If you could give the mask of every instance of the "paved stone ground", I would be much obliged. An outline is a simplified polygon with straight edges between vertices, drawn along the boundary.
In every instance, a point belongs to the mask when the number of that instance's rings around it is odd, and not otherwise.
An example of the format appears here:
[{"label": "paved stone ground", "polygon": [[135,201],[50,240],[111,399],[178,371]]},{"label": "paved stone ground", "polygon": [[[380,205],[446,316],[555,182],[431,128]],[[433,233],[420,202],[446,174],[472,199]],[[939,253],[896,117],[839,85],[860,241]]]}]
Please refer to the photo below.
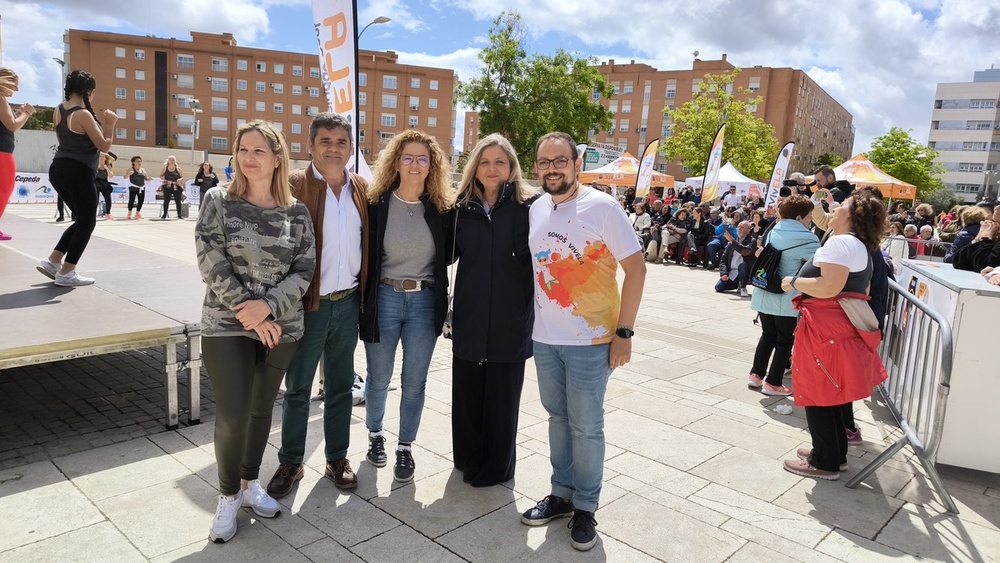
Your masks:
[{"label": "paved stone ground", "polygon": [[[341,493],[323,475],[321,409],[313,404],[307,444],[306,477],[283,503],[285,513],[273,520],[258,519],[243,510],[236,539],[221,547],[206,540],[215,504],[216,473],[212,439],[213,404],[210,385],[203,376],[203,424],[163,431],[158,350],[146,350],[0,371],[0,561],[169,561],[182,560],[383,561],[403,557],[415,561],[899,561],[1000,561],[1000,475],[938,466],[962,514],[947,516],[910,450],[905,448],[854,491],[839,482],[812,481],[783,472],[780,463],[809,441],[801,408],[784,417],[770,410],[787,399],[767,398],[746,388],[745,379],[758,334],[746,301],[712,292],[715,273],[674,266],[650,266],[631,364],[614,372],[606,400],[607,453],[597,547],[583,555],[570,548],[564,520],[537,529],[520,525],[517,515],[550,491],[546,416],[538,398],[534,367],[529,360],[522,400],[517,478],[488,489],[469,489],[450,465],[450,343],[440,340],[429,376],[423,422],[415,450],[416,481],[402,486],[392,481],[391,468],[378,470],[362,461],[366,445],[362,406],[355,409],[350,453],[361,482],[355,493]],[[117,222],[98,225],[96,235],[148,248],[147,241],[159,241],[163,254],[193,262],[192,222]],[[866,442],[852,450],[845,481],[900,436],[887,409],[874,399],[855,404]],[[275,469],[280,427],[275,423],[260,474],[266,480]],[[6,212],[51,222],[51,206],[12,207]],[[398,422],[398,391],[390,394],[386,424],[391,447]]]}]

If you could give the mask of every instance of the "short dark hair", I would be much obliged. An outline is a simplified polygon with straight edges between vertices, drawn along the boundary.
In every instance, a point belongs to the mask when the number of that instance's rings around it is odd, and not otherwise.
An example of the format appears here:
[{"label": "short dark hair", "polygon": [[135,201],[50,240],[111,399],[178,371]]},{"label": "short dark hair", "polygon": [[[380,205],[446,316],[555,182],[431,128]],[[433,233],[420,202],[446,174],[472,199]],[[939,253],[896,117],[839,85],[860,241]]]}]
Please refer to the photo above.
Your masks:
[{"label": "short dark hair", "polygon": [[865,192],[869,193],[875,197],[880,200],[884,199],[883,193],[878,187],[871,185],[864,185],[856,190],[856,193]]},{"label": "short dark hair", "polygon": [[311,143],[315,143],[315,138],[318,132],[319,128],[334,129],[339,127],[345,130],[350,141],[353,145],[353,135],[351,123],[341,115],[330,112],[322,112],[314,117],[310,125],[309,134],[309,139]]},{"label": "short dark hair", "polygon": [[785,198],[778,207],[778,213],[784,219],[797,219],[801,217],[805,217],[810,215],[814,209],[814,205],[808,196],[796,194]]},{"label": "short dark hair", "polygon": [[579,153],[575,142],[569,134],[562,132],[551,132],[543,135],[537,140],[535,154],[537,155],[541,145],[543,142],[553,140],[560,140],[565,142],[569,145],[571,153],[571,160],[576,161],[579,157]]},{"label": "short dark hair", "polygon": [[821,174],[825,177],[830,177],[836,179],[836,174],[830,166],[826,165],[822,165],[814,171],[814,176]]},{"label": "short dark hair", "polygon": [[141,156],[134,156],[131,158],[131,162],[134,164],[136,160],[141,160]]}]

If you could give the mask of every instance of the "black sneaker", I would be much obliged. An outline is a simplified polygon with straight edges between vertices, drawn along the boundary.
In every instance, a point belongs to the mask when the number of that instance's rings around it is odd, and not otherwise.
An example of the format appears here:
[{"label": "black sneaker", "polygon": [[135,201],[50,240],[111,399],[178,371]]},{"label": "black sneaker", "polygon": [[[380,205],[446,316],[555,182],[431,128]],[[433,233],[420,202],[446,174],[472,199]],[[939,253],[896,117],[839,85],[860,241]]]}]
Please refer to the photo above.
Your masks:
[{"label": "black sneaker", "polygon": [[546,524],[552,520],[558,518],[570,516],[574,513],[574,507],[572,501],[553,495],[548,495],[536,504],[536,506],[523,513],[521,517],[521,522],[530,526],[537,526]]},{"label": "black sneaker", "polygon": [[394,480],[401,483],[404,483],[412,481],[415,469],[415,463],[410,449],[396,450],[396,460],[394,468]]},{"label": "black sneaker", "polygon": [[369,448],[366,457],[369,462],[374,466],[379,468],[384,467],[387,463],[387,458],[384,445],[385,445],[385,440],[384,436],[377,436],[373,437],[369,436]]},{"label": "black sneaker", "polygon": [[575,510],[573,515],[568,525],[571,530],[571,543],[572,547],[580,551],[585,551],[589,550],[596,544],[598,537],[596,530],[596,522],[593,512],[581,510]]}]

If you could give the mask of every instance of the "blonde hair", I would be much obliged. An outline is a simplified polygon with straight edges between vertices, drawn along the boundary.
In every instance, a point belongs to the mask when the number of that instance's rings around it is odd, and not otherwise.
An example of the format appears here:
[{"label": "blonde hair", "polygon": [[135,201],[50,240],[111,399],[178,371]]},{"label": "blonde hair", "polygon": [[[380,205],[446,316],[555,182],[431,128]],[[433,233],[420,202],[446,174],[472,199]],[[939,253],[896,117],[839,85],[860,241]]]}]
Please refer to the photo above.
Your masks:
[{"label": "blonde hair", "polygon": [[961,209],[958,214],[960,223],[963,227],[973,224],[978,224],[987,219],[990,215],[984,208],[977,206],[968,206]]},{"label": "blonde hair", "polygon": [[932,206],[927,203],[922,203],[917,206],[915,212],[923,216],[928,217],[934,217],[934,210]]},{"label": "blonde hair", "polygon": [[508,159],[511,170],[506,182],[513,184],[515,188],[514,198],[518,203],[523,204],[538,193],[524,180],[516,153],[508,139],[496,132],[481,139],[469,154],[458,190],[457,199],[466,202],[474,195],[482,200],[484,196],[482,185],[476,177],[480,160],[484,151],[492,147],[499,147],[505,154]]},{"label": "blonde hair", "polygon": [[19,77],[12,69],[4,67],[0,67],[0,97],[6,98],[11,96],[13,94],[19,83]]},{"label": "blonde hair", "polygon": [[451,208],[453,203],[453,193],[450,187],[450,168],[444,152],[433,136],[418,130],[410,129],[395,135],[380,153],[373,172],[373,179],[369,186],[368,195],[370,203],[377,204],[381,195],[399,186],[400,176],[396,166],[406,144],[413,143],[422,143],[427,147],[430,154],[428,175],[425,181],[425,189],[438,211],[443,213]]},{"label": "blonde hair", "polygon": [[294,199],[291,193],[289,181],[289,171],[288,148],[283,135],[269,122],[257,119],[239,126],[233,144],[233,179],[227,188],[229,195],[245,198],[249,190],[249,183],[240,166],[238,156],[242,137],[248,132],[255,131],[261,133],[278,162],[278,166],[274,169],[271,181],[270,192],[279,207],[288,207],[293,204]]}]

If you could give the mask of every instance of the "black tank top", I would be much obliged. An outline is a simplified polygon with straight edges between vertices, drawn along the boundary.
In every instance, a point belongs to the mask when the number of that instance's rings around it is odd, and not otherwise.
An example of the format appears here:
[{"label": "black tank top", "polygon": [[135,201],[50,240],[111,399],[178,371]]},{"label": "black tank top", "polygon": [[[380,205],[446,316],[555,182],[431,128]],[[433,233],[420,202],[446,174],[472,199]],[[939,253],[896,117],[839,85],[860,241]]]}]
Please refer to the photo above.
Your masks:
[{"label": "black tank top", "polygon": [[139,187],[144,187],[146,175],[141,171],[136,171],[133,166],[130,170],[129,180],[132,185]]},{"label": "black tank top", "polygon": [[179,171],[175,165],[175,169],[172,171],[167,168],[163,175],[165,180],[171,182],[175,182],[181,177]]},{"label": "black tank top", "polygon": [[68,126],[68,118],[72,113],[86,108],[78,106],[67,110],[61,103],[58,107],[60,114],[60,121],[56,128],[58,144],[54,159],[66,158],[76,160],[87,166],[96,174],[98,168],[100,153],[87,134],[79,134],[70,130]]},{"label": "black tank top", "polygon": [[8,129],[0,122],[0,152],[5,153],[14,153],[15,145],[14,133]]}]

